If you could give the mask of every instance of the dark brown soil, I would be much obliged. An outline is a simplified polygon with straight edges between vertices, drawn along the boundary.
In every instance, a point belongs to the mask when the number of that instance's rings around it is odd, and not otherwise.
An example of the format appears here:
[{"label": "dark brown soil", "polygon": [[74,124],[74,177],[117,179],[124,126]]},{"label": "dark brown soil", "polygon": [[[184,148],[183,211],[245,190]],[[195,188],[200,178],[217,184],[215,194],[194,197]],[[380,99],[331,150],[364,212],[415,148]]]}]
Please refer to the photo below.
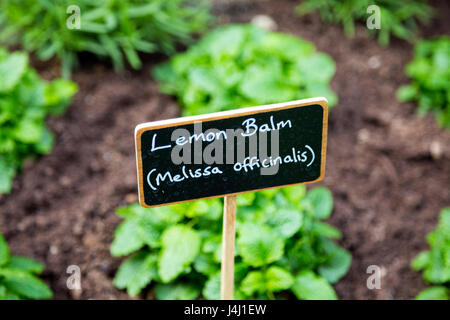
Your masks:
[{"label": "dark brown soil", "polygon": [[[340,228],[345,236],[340,243],[354,254],[350,273],[335,286],[342,299],[410,299],[425,286],[420,275],[409,268],[410,261],[417,253],[426,248],[425,235],[435,227],[440,209],[450,204],[450,132],[438,128],[433,117],[416,118],[413,104],[399,104],[395,98],[395,90],[407,80],[402,70],[412,56],[412,46],[395,39],[388,48],[383,48],[367,36],[363,27],[359,25],[355,38],[347,39],[339,26],[323,24],[318,15],[297,17],[293,9],[298,1],[252,1],[224,1],[215,8],[221,22],[247,22],[258,13],[271,16],[278,25],[278,30],[295,34],[315,43],[318,49],[331,55],[337,64],[337,72],[332,82],[332,89],[339,94],[339,104],[331,111],[326,176],[323,184],[331,188],[335,199],[335,208],[331,223]],[[81,87],[70,109],[63,117],[49,120],[49,125],[58,138],[51,154],[25,166],[21,175],[17,177],[11,195],[0,196],[0,232],[4,233],[14,253],[33,257],[47,264],[44,278],[51,286],[57,299],[75,298],[106,299],[128,298],[126,294],[115,289],[111,280],[121,260],[110,257],[109,248],[118,219],[114,214],[114,207],[137,201],[133,131],[136,123],[178,116],[180,111],[173,99],[158,93],[156,85],[149,75],[149,68],[162,58],[149,57],[145,68],[140,72],[115,73],[108,67],[92,61],[73,76]],[[437,1],[441,17],[423,32],[428,36],[449,32],[449,6],[443,1]],[[68,265],[78,265],[82,271],[82,294],[66,289]],[[369,265],[379,265],[384,273],[380,290],[369,290],[366,285]],[[43,75],[48,77],[55,73],[55,64],[40,67]]]}]

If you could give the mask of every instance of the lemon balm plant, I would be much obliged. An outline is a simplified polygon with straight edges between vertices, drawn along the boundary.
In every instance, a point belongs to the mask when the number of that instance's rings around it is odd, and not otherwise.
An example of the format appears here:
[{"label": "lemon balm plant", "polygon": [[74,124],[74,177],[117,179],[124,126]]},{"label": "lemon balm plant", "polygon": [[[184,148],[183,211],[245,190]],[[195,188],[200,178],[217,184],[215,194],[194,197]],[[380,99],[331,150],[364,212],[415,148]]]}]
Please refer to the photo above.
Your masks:
[{"label": "lemon balm plant", "polygon": [[0,300],[36,299],[47,299],[52,297],[52,292],[44,282],[37,277],[44,270],[44,266],[40,263],[32,259],[25,257],[15,255],[11,255],[7,242],[0,232]]},{"label": "lemon balm plant", "polygon": [[160,84],[160,89],[165,93],[175,95],[182,106],[184,115],[201,114],[241,107],[281,102],[310,97],[323,96],[327,98],[330,107],[337,103],[337,96],[330,88],[329,83],[335,72],[335,64],[332,58],[326,54],[317,52],[313,44],[287,34],[270,32],[251,25],[229,25],[212,31],[206,35],[195,45],[190,47],[186,52],[175,55],[170,61],[155,68],[153,74]]},{"label": "lemon balm plant", "polygon": [[418,271],[423,271],[423,277],[427,283],[433,284],[433,286],[423,290],[417,295],[416,299],[423,300],[450,300],[450,206],[441,210],[439,223],[436,229],[427,236],[427,241],[430,247],[430,250],[420,253],[412,262],[412,268]]},{"label": "lemon balm plant", "polygon": [[[161,52],[169,54],[174,53],[177,43],[189,43],[192,39],[191,35],[204,30],[211,19],[206,1],[174,0],[98,0],[94,1],[86,0],[73,1],[69,0],[1,0],[0,5],[0,42],[7,44],[20,43],[26,50],[36,52],[38,58],[46,60],[56,55],[61,60],[63,76],[68,77],[72,69],[77,63],[77,52],[89,52],[101,57],[109,58],[113,63],[116,69],[121,69],[124,64],[124,56],[133,68],[139,68],[142,64],[137,52]],[[70,5],[77,5],[80,10],[80,29],[68,28],[67,23],[69,16],[66,11]]]},{"label": "lemon balm plant", "polygon": [[[336,299],[337,295],[332,286],[347,272],[351,262],[351,255],[332,241],[341,237],[341,232],[322,221],[331,215],[333,203],[330,191],[324,187],[318,187],[306,192],[304,185],[274,190],[237,195],[237,234],[235,260],[235,299],[282,299],[292,297],[300,299]],[[117,272],[114,281],[116,287],[127,290],[130,295],[135,296],[144,290],[159,299],[193,299],[197,298],[220,299],[220,273],[223,205],[221,199],[210,199],[147,209],[135,204],[117,209],[117,214],[124,219],[116,230],[110,253],[114,256],[128,256]]]},{"label": "lemon balm plant", "polygon": [[35,70],[28,66],[28,56],[23,52],[8,53],[6,49],[0,47],[0,193],[7,193],[11,190],[13,178],[21,166],[24,159],[40,154],[45,154],[51,151],[54,139],[50,130],[46,127],[45,120],[48,115],[60,115],[68,105],[77,88],[75,83],[62,79],[57,79],[47,83],[39,77]]}]

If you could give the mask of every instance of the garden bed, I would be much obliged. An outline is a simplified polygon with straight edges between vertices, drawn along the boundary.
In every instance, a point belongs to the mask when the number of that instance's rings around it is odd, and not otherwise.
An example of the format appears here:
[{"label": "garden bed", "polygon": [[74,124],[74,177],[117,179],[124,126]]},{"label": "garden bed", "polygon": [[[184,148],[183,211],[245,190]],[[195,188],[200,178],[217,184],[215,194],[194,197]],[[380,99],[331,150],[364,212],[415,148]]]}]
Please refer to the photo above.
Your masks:
[{"label": "garden bed", "polygon": [[[414,104],[400,104],[395,97],[396,89],[407,81],[403,71],[405,65],[412,57],[412,45],[394,38],[388,48],[383,48],[366,34],[363,26],[358,26],[355,38],[347,39],[339,26],[323,24],[317,14],[300,18],[293,13],[297,1],[226,1],[215,9],[220,22],[247,22],[257,14],[269,14],[278,25],[278,30],[294,34],[315,43],[318,49],[329,54],[336,61],[337,71],[331,86],[339,96],[339,102],[330,115],[326,179],[322,182],[334,192],[335,208],[330,222],[341,230],[344,236],[340,244],[353,254],[353,261],[349,272],[336,286],[338,297],[345,299],[411,299],[425,286],[421,274],[410,269],[409,263],[417,253],[426,248],[425,235],[435,227],[440,209],[450,203],[450,132],[438,128],[433,117],[416,118]],[[149,73],[150,68],[164,59],[160,56],[147,56],[143,71],[116,74],[109,66],[91,60],[73,75],[80,89],[64,117],[50,119],[49,126],[55,133],[57,140],[51,154],[25,166],[22,172],[15,180],[11,194],[0,196],[0,230],[7,238],[13,252],[33,257],[45,263],[46,269],[43,277],[50,285],[57,299],[74,298],[112,299],[129,297],[112,286],[112,279],[121,260],[110,257],[109,248],[119,219],[113,212],[117,206],[137,201],[137,191],[133,132],[137,123],[179,116],[180,111],[174,99],[159,93]],[[434,2],[441,16],[422,32],[427,36],[448,33],[450,9],[446,1]],[[68,265],[78,265],[82,271],[82,293],[67,290]],[[380,290],[369,290],[366,286],[368,265],[379,265],[384,271]],[[36,64],[42,76],[50,78],[55,74],[57,63]]]}]

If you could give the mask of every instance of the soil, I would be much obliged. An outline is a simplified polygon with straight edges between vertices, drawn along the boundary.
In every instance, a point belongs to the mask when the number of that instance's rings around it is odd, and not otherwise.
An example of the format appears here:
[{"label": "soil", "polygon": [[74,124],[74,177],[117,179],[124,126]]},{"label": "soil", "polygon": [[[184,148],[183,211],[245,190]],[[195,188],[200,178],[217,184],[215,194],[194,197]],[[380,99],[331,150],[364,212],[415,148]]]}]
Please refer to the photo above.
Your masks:
[{"label": "soil", "polygon": [[[354,39],[345,38],[341,26],[323,24],[317,14],[299,18],[293,11],[298,1],[223,1],[214,7],[220,22],[249,22],[254,15],[265,14],[273,18],[277,25],[277,30],[294,34],[315,43],[319,51],[327,52],[336,61],[337,71],[331,85],[339,97],[339,103],[330,114],[326,177],[323,183],[333,191],[335,207],[330,223],[341,229],[344,236],[340,244],[352,252],[353,261],[350,271],[335,287],[341,299],[412,299],[425,285],[420,274],[410,269],[409,265],[412,258],[427,246],[424,236],[436,226],[439,211],[450,204],[450,132],[439,128],[432,116],[417,118],[414,104],[400,104],[395,97],[396,88],[408,81],[403,72],[404,66],[412,57],[412,45],[394,38],[388,48],[383,48],[366,34],[364,26],[358,25]],[[115,73],[109,66],[90,59],[73,77],[80,89],[67,113],[63,117],[49,119],[48,123],[58,139],[51,153],[25,165],[20,175],[15,179],[13,191],[8,195],[0,196],[0,230],[8,240],[13,253],[34,257],[47,265],[43,277],[50,285],[57,299],[128,299],[127,295],[113,287],[112,279],[121,260],[110,257],[109,250],[114,230],[120,220],[114,213],[114,207],[137,201],[137,195],[133,133],[135,125],[142,122],[174,117],[181,113],[173,98],[160,94],[149,73],[151,67],[163,59],[159,56],[147,56],[145,66],[140,72]],[[429,27],[422,29],[423,37],[448,33],[450,10],[447,1],[433,1],[440,15]],[[82,292],[68,290],[66,284],[69,275],[66,271],[69,265],[78,265],[82,272]],[[378,265],[382,271],[381,289],[369,290],[366,285],[369,265]],[[44,77],[50,78],[58,72],[57,63],[35,64]]]}]

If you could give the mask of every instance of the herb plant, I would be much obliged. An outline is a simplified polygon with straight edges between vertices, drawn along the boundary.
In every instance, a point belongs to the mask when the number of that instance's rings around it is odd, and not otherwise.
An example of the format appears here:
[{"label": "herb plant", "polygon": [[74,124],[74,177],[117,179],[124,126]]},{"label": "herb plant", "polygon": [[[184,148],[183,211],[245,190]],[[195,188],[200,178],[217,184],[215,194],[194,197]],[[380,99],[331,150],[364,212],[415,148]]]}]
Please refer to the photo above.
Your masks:
[{"label": "herb plant", "polygon": [[37,277],[44,270],[44,266],[40,263],[32,259],[26,257],[11,255],[8,245],[1,233],[0,235],[0,300],[36,299],[47,299],[52,297],[52,292],[44,282]]},{"label": "herb plant", "polygon": [[229,25],[215,30],[209,33],[187,51],[176,55],[168,62],[153,69],[153,75],[160,83],[160,89],[165,93],[175,95],[183,107],[183,115],[189,115],[207,113],[240,107],[274,103],[318,96],[324,96],[328,99],[330,107],[337,103],[337,95],[329,88],[329,83],[335,72],[335,63],[327,54],[317,53],[313,44],[287,34],[269,32],[251,25]]},{"label": "herb plant", "polygon": [[423,271],[423,276],[426,282],[433,284],[433,286],[423,290],[416,297],[416,299],[423,300],[450,300],[450,206],[441,210],[439,223],[436,229],[427,235],[427,241],[430,247],[430,250],[420,253],[412,262],[412,269],[419,271]]},{"label": "herb plant", "polygon": [[60,115],[68,105],[77,88],[76,84],[67,80],[57,79],[51,82],[46,82],[39,77],[35,70],[28,66],[28,59],[26,53],[20,52],[8,53],[4,48],[0,48],[0,193],[8,193],[12,186],[12,181],[16,173],[21,166],[24,159],[39,154],[45,154],[51,151],[53,143],[53,136],[45,124],[45,118],[49,115]]},{"label": "herb plant", "polygon": [[378,39],[380,44],[385,45],[389,44],[391,34],[397,37],[405,40],[409,40],[413,39],[418,23],[427,23],[433,15],[433,9],[428,5],[426,0],[408,0],[404,1],[390,0],[379,0],[375,1],[365,0],[305,0],[297,7],[297,11],[301,16],[317,10],[326,23],[341,23],[346,34],[350,37],[354,35],[355,29],[355,21],[360,21],[365,23],[372,13],[367,13],[367,8],[372,5],[377,5],[380,9],[380,29],[368,30],[372,34],[378,33]]},{"label": "herb plant", "polygon": [[[294,296],[300,299],[337,299],[333,286],[347,272],[351,262],[351,255],[332,241],[342,236],[338,230],[322,221],[331,215],[333,204],[332,195],[326,187],[318,187],[307,192],[304,185],[237,195],[237,234],[235,260],[235,299],[282,299]],[[115,230],[115,238],[111,246],[112,256],[130,256],[121,265],[114,279],[114,285],[120,289],[125,289],[133,297],[146,288],[158,299],[193,299],[197,298],[220,299],[220,272],[223,204],[221,199],[208,199],[185,203],[148,209],[135,204],[117,209],[116,213],[125,220]]]},{"label": "herb plant", "polygon": [[413,80],[410,84],[402,87],[397,91],[397,96],[400,101],[418,101],[418,114],[422,115],[428,112],[434,113],[440,125],[446,128],[450,128],[450,37],[443,36],[439,38],[430,40],[423,40],[416,44],[414,59],[406,66],[406,74]]},{"label": "herb plant", "polygon": [[[210,20],[209,12],[205,1],[175,0],[153,0],[149,1],[141,0],[80,0],[75,2],[70,0],[1,0],[0,5],[0,42],[8,44],[21,43],[24,49],[36,52],[39,58],[45,60],[55,56],[61,60],[63,76],[68,77],[72,68],[77,64],[77,53],[83,51],[111,59],[116,69],[124,68],[124,56],[133,68],[139,68],[142,64],[137,52],[161,52],[169,54],[174,53],[177,43],[187,43],[192,40],[191,34],[203,31]],[[74,21],[66,11],[74,3],[80,8],[80,29],[72,28],[71,23]]]}]

